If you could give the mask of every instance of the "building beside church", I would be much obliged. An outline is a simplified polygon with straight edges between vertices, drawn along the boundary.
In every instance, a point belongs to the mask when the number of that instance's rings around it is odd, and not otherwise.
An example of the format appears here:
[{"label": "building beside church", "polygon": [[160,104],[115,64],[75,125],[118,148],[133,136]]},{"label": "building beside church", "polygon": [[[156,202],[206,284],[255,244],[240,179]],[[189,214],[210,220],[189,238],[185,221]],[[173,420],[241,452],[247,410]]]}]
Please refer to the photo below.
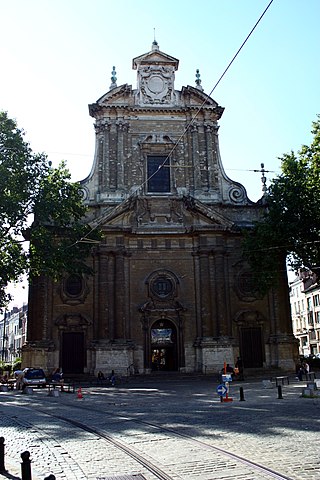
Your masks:
[{"label": "building beside church", "polygon": [[315,356],[320,359],[320,287],[315,274],[308,270],[301,269],[296,277],[290,284],[290,298],[292,318],[293,332],[299,343],[299,354],[302,356]]},{"label": "building beside church", "polygon": [[133,59],[132,68],[137,71],[137,89],[127,84],[117,86],[114,70],[110,90],[89,107],[89,113],[95,120],[96,149],[91,174],[81,182],[84,201],[88,206],[91,226],[103,230],[103,240],[94,246],[88,262],[94,272],[93,276],[68,276],[60,284],[44,277],[38,286],[30,285],[28,336],[23,355],[23,365],[42,366],[49,371],[59,365],[65,373],[90,373],[114,371],[124,374],[132,370],[144,374],[159,370],[185,372],[219,372],[224,361],[233,364],[238,355],[242,357],[245,368],[294,368],[297,346],[292,330],[286,273],[280,272],[279,286],[262,298],[257,294],[248,266],[242,257],[241,247],[242,231],[262,216],[263,202],[250,202],[243,186],[226,176],[219,153],[218,124],[224,109],[203,91],[198,71],[195,85],[176,90],[174,84],[179,61],[161,50],[154,40],[151,51]]}]

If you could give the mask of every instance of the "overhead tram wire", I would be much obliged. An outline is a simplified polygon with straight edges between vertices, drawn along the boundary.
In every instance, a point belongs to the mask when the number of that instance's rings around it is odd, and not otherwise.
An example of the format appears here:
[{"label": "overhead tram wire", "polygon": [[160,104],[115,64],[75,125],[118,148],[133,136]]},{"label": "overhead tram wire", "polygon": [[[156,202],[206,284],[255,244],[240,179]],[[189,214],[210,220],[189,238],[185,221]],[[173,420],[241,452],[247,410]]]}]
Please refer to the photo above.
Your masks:
[{"label": "overhead tram wire", "polygon": [[[163,162],[154,173],[143,182],[132,194],[132,196],[137,192],[158,172],[165,164],[179,144],[180,140],[184,137],[188,130],[193,124],[200,112],[206,102],[206,98],[199,107],[187,126],[185,128],[183,132],[173,146],[171,150]],[[267,6],[241,45],[216,83],[208,95],[210,97],[225,75],[237,57],[244,46],[247,42],[267,11],[273,2],[273,0],[271,0]]]},{"label": "overhead tram wire", "polygon": [[[127,201],[138,193],[149,180],[153,178],[160,169],[164,167],[167,161],[175,150],[180,142],[186,134],[189,129],[193,124],[207,100],[205,99],[199,107],[187,126],[185,128],[182,134],[180,135],[165,159],[152,174],[135,189],[124,201],[115,208],[120,207],[118,206]],[[213,87],[207,97],[210,97],[221,81],[224,77],[231,66],[255,30],[270,7],[274,0],[270,0],[269,4],[266,7],[237,51]],[[102,218],[100,223],[99,221],[90,231],[86,236],[82,238],[78,241],[71,245],[69,248],[77,243],[84,241],[90,233],[97,229],[100,224],[103,220]]]}]

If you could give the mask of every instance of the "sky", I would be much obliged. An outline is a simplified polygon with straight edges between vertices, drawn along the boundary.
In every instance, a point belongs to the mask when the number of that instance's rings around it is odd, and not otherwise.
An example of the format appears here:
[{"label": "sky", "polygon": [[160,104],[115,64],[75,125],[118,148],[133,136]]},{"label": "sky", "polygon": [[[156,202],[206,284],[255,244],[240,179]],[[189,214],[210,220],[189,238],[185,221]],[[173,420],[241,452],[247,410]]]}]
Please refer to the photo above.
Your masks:
[{"label": "sky", "polygon": [[[256,201],[262,196],[259,168],[264,163],[268,182],[281,171],[280,156],[293,150],[297,152],[303,144],[310,144],[312,123],[320,112],[320,66],[319,57],[320,35],[320,0],[274,0],[227,72],[214,90],[215,85],[271,0],[164,0],[153,2],[141,0],[12,0],[0,0],[0,109],[8,112],[26,132],[26,138],[35,152],[45,152],[54,165],[65,159],[75,182],[84,178],[90,173],[94,157],[95,139],[93,121],[88,112],[88,104],[93,103],[109,90],[113,65],[117,73],[117,85],[129,84],[136,89],[136,71],[132,70],[132,59],[151,50],[151,43],[156,39],[162,51],[180,60],[174,88],[180,90],[182,86],[195,86],[195,72],[199,69],[204,92],[212,96],[225,110],[219,124],[220,152],[225,171],[230,178],[243,184],[251,200]],[[19,285],[12,289],[17,307],[26,299],[26,290]]]}]

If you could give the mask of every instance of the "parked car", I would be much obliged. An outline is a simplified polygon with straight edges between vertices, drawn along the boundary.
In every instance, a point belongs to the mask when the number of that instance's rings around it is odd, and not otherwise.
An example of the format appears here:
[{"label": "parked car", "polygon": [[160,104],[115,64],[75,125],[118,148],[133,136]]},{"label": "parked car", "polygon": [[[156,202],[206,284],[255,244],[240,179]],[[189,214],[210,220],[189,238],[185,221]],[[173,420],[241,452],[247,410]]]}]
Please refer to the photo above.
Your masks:
[{"label": "parked car", "polygon": [[45,374],[43,370],[42,369],[32,368],[25,368],[23,371],[24,375],[24,379],[23,381],[26,386],[30,386],[45,387],[47,382]]}]

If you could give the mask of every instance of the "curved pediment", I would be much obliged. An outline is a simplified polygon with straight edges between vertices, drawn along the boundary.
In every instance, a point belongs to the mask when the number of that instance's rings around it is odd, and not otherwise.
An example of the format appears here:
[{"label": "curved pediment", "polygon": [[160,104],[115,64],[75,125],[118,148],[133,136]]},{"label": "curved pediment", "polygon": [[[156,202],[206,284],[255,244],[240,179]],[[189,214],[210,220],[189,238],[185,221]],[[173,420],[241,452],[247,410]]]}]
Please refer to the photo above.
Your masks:
[{"label": "curved pediment", "polygon": [[132,93],[132,85],[125,84],[118,87],[113,88],[102,96],[94,103],[89,105],[89,112],[91,116],[95,116],[95,113],[100,110],[102,106],[119,105],[128,105],[128,99]]},{"label": "curved pediment", "polygon": [[188,85],[187,87],[182,87],[181,94],[182,100],[189,106],[213,107],[219,111],[219,118],[220,118],[225,108],[219,106],[217,102],[208,95],[198,88],[194,87]]}]

